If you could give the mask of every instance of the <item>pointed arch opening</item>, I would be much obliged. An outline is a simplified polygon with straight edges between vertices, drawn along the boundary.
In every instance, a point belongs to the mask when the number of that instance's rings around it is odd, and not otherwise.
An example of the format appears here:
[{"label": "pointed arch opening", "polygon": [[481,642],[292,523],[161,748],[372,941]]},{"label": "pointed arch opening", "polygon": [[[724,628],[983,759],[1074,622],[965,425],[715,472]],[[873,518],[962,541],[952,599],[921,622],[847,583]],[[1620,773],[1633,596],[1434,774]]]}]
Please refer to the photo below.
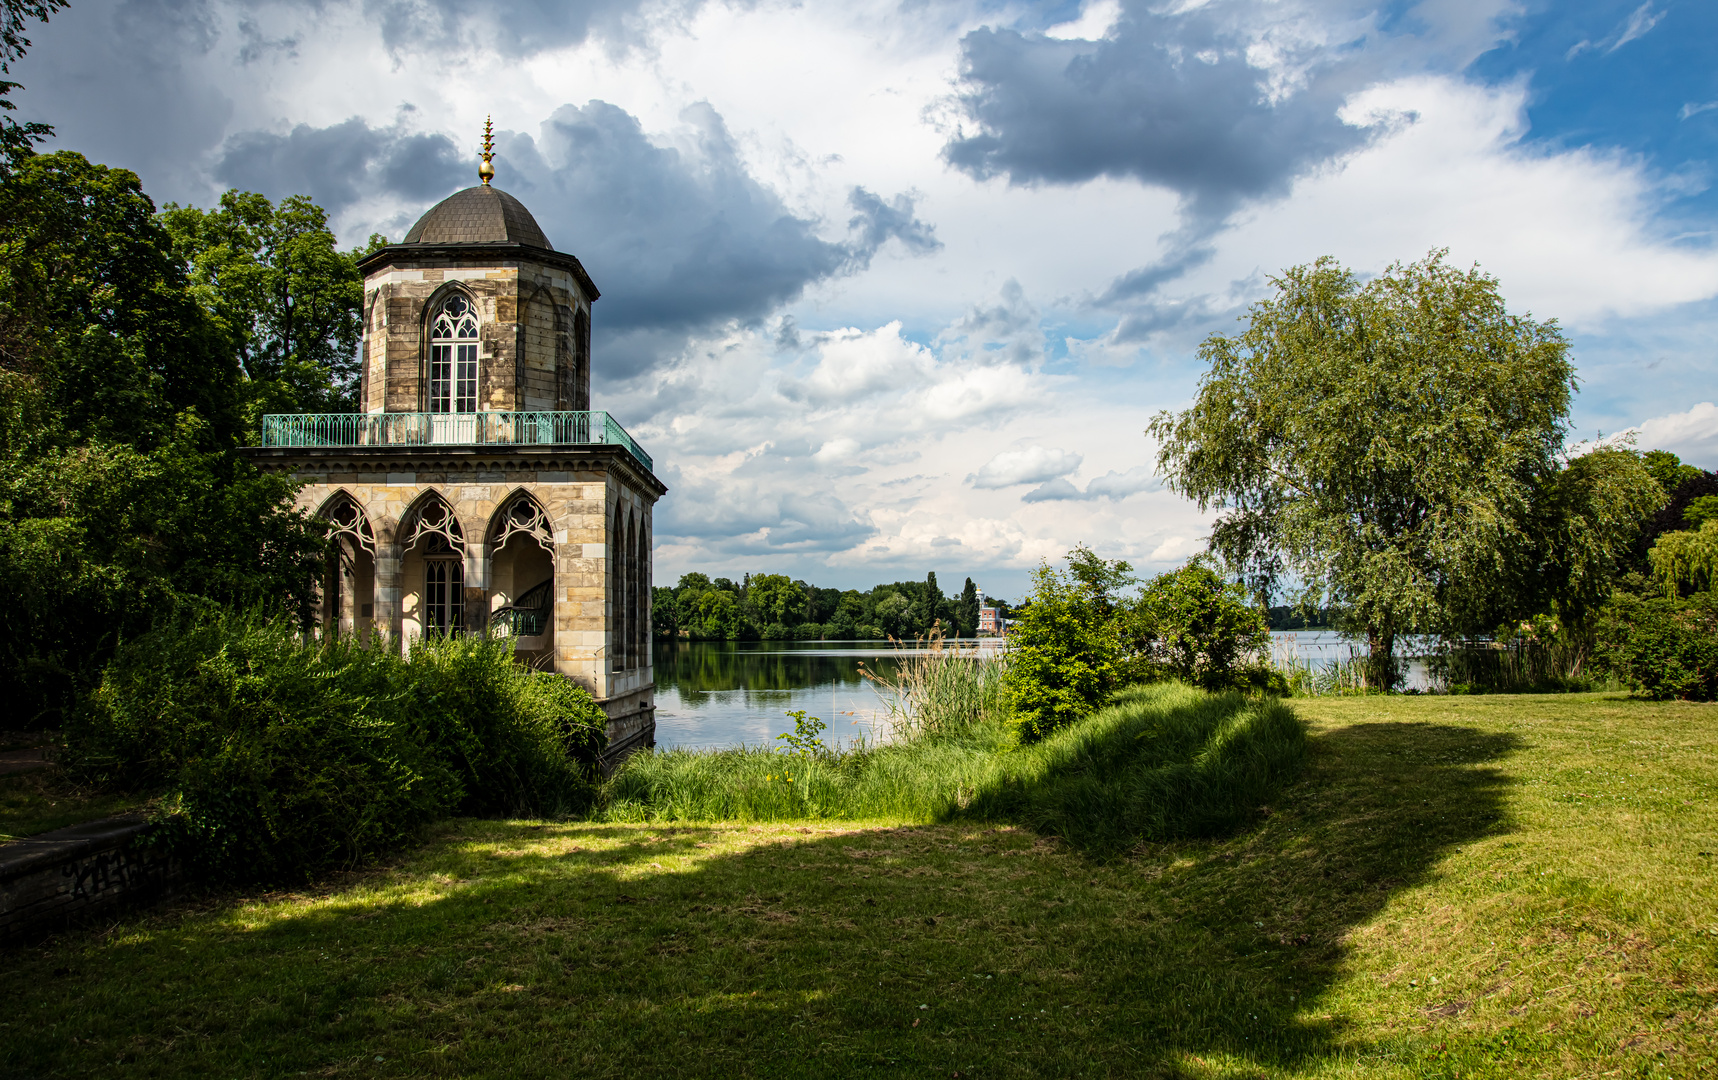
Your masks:
[{"label": "pointed arch opening", "polygon": [[352,494],[342,489],[326,500],[313,516],[328,525],[330,545],[322,583],[318,620],[325,633],[339,635],[369,630],[374,614],[376,540],[374,530],[362,506]]},{"label": "pointed arch opening", "polygon": [[552,648],[554,585],[554,534],[552,522],[540,502],[522,488],[505,497],[492,519],[488,535],[490,558],[491,605],[490,624],[493,629],[515,635],[517,653],[544,653]]},{"label": "pointed arch opening", "polygon": [[478,381],[479,309],[473,298],[463,290],[452,290],[431,311],[429,322],[429,366],[426,388],[426,411],[432,413],[472,413],[477,411]]},{"label": "pointed arch opening", "polygon": [[465,534],[456,514],[445,498],[434,491],[426,493],[407,514],[401,527],[402,575],[406,587],[401,617],[408,636],[448,635],[466,629],[465,592]]}]

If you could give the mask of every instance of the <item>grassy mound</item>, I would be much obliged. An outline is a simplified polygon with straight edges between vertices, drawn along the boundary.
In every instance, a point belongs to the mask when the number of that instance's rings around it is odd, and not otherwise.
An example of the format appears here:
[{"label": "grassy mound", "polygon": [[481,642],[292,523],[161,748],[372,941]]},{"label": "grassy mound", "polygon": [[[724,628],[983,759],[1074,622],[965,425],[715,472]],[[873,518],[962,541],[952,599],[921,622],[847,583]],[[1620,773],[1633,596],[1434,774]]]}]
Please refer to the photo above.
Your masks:
[{"label": "grassy mound", "polygon": [[835,755],[787,755],[762,747],[713,752],[671,751],[635,755],[607,786],[604,816],[611,821],[782,821],[811,819],[943,821],[961,818],[1020,821],[1095,851],[1116,851],[1143,840],[1215,835],[1240,825],[1299,771],[1305,759],[1306,733],[1291,709],[1276,700],[1253,701],[1239,694],[1211,694],[1173,683],[1126,690],[1114,704],[1031,745],[1017,745],[1006,725],[996,722],[974,724],[957,733]]}]

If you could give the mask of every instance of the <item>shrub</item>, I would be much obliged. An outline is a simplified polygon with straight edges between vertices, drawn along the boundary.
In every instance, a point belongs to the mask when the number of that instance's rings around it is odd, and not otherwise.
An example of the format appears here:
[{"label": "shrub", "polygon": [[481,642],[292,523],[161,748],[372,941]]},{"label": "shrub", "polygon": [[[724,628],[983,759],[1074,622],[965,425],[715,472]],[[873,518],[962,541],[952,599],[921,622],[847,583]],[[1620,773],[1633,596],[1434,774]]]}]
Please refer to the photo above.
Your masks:
[{"label": "shrub", "polygon": [[602,712],[585,692],[559,676],[529,671],[513,663],[507,639],[462,638],[418,644],[408,658],[350,639],[306,643],[289,623],[245,615],[204,614],[144,635],[121,647],[67,739],[69,762],[104,786],[160,796],[158,837],[207,875],[222,880],[286,880],[356,864],[394,845],[427,822],[455,813],[557,813],[580,806],[605,739]]},{"label": "shrub", "polygon": [[1073,573],[1065,574],[1042,564],[1033,573],[1033,591],[1010,631],[1009,662],[1005,682],[1007,697],[1024,740],[1036,740],[1102,706],[1116,682],[1120,640],[1107,595],[1098,584]]},{"label": "shrub", "polygon": [[1718,597],[1708,591],[1688,599],[1657,597],[1643,599],[1620,591],[1601,613],[1598,635],[1597,661],[1647,697],[1660,700],[1670,698],[1705,701],[1718,700]]},{"label": "shrub", "polygon": [[1269,638],[1268,615],[1250,602],[1241,586],[1223,581],[1211,568],[1196,561],[1152,579],[1123,619],[1148,675],[1176,677],[1207,690],[1254,688],[1282,693],[1287,683],[1264,662]]}]

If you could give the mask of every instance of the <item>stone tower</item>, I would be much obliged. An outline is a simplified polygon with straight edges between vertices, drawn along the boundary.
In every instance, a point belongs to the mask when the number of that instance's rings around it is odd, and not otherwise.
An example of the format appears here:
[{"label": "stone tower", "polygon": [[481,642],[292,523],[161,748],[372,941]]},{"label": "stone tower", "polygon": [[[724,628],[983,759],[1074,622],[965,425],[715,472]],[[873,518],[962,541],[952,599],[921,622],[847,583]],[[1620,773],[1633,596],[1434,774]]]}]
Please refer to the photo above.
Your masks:
[{"label": "stone tower", "polygon": [[654,686],[650,622],[652,507],[665,492],[648,454],[606,413],[590,411],[590,325],[598,290],[576,257],[554,249],[523,203],[493,186],[487,129],[480,185],[456,193],[429,210],[403,238],[365,258],[359,413],[269,415],[250,460],[303,481],[298,505],[329,523],[337,541],[322,595],[321,625],[337,633],[381,632],[404,647],[426,634],[509,629],[523,660],[576,679],[608,712],[611,755],[654,742]]}]

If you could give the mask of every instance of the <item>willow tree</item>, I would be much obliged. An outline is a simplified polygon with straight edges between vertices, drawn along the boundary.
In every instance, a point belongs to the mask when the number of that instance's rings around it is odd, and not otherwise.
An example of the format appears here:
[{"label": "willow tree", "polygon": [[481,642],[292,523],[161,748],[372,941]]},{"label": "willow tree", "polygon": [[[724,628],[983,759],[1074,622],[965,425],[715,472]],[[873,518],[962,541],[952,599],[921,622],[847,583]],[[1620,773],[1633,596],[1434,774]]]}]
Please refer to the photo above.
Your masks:
[{"label": "willow tree", "polygon": [[[1509,314],[1495,279],[1475,269],[1460,272],[1437,253],[1364,282],[1328,256],[1273,279],[1274,294],[1251,307],[1242,333],[1208,337],[1199,354],[1209,366],[1190,409],[1156,416],[1148,432],[1160,441],[1158,465],[1172,489],[1221,514],[1214,525],[1210,547],[1265,596],[1286,576],[1305,586],[1309,602],[1338,602],[1367,642],[1374,680],[1393,681],[1397,638],[1408,633],[1468,633],[1543,595],[1540,571],[1580,578],[1584,589],[1615,562],[1658,489],[1632,451],[1618,467],[1566,469],[1564,443],[1575,379],[1567,342],[1555,322]],[[1552,504],[1580,518],[1576,529],[1543,520]],[[1575,552],[1542,543],[1548,529],[1582,546]],[[1588,514],[1584,507],[1612,507],[1620,500],[1631,512]],[[1605,489],[1572,497],[1571,483]]]}]

